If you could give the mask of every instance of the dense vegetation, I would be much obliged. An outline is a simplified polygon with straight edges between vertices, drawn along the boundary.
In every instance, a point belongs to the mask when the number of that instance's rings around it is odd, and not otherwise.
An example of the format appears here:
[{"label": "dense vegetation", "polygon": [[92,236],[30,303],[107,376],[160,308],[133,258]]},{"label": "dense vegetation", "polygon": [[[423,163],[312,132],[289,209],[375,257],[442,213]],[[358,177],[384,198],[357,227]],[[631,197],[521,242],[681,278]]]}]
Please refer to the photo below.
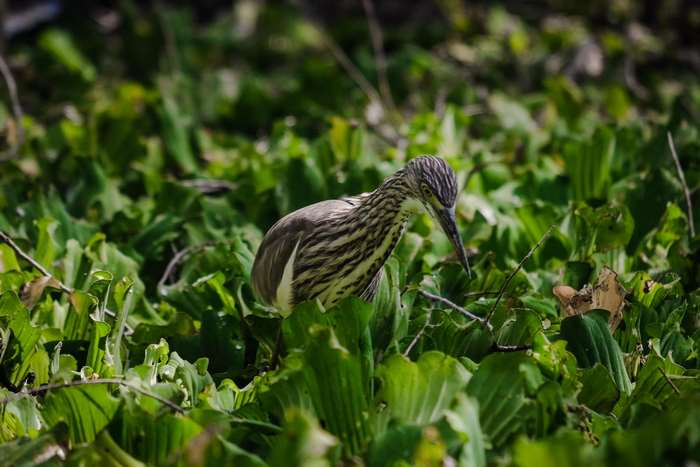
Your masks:
[{"label": "dense vegetation", "polygon": [[[417,2],[415,17],[408,8],[346,2],[328,10],[247,0],[213,12],[123,2],[117,10],[74,4],[53,20],[8,40],[4,56],[15,78],[24,115],[18,123],[8,94],[3,95],[0,122],[9,147],[0,169],[0,291],[0,465],[314,465],[680,465],[700,458],[700,279],[698,241],[690,214],[700,179],[700,85],[696,37],[676,25],[700,21],[700,9],[691,2],[664,2],[650,22],[636,2],[612,1],[609,10],[537,10],[522,18],[508,6],[464,6],[457,1]],[[445,236],[427,216],[417,217],[387,266],[377,299],[371,304],[352,298],[325,313],[314,304],[300,305],[282,325],[286,351],[278,368],[269,364],[280,319],[254,299],[249,283],[252,259],[265,230],[282,215],[319,200],[368,191],[412,157],[428,153],[446,158],[459,175],[458,224],[472,260],[472,279],[461,269]],[[492,329],[420,294],[437,294],[490,321]],[[498,346],[526,347],[520,351],[496,352]]]}]

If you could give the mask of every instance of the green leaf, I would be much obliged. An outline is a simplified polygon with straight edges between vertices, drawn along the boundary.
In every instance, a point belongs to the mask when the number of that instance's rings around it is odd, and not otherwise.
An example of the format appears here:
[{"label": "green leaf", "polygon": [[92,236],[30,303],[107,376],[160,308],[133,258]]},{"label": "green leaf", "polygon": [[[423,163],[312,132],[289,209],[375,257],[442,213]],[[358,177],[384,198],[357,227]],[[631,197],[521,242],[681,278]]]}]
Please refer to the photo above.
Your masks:
[{"label": "green leaf", "polygon": [[158,417],[149,416],[138,410],[125,414],[121,429],[119,444],[129,454],[150,465],[162,465],[171,461],[178,451],[182,451],[204,428],[190,418],[169,414],[165,414]]},{"label": "green leaf", "polygon": [[40,412],[36,399],[31,397],[14,398],[9,391],[2,389],[0,392],[0,397],[8,399],[0,411],[0,443],[5,443],[10,440],[25,437],[34,437],[38,433],[42,426]]},{"label": "green leaf", "polygon": [[573,200],[606,199],[611,177],[611,164],[615,150],[615,136],[613,131],[604,127],[597,128],[590,141],[586,140],[567,143],[564,148],[564,155],[566,171],[572,181]]},{"label": "green leaf", "polygon": [[377,369],[377,377],[383,382],[377,398],[386,405],[391,417],[401,422],[422,425],[435,422],[440,419],[451,405],[457,393],[465,387],[471,375],[456,359],[437,351],[429,351],[422,354],[416,363],[412,362],[406,357],[396,354],[388,358]]},{"label": "green leaf", "polygon": [[341,441],[344,453],[351,455],[359,453],[366,447],[370,435],[369,420],[369,405],[365,395],[367,381],[363,376],[362,366],[358,353],[352,353],[343,346],[332,329],[324,326],[316,325],[310,329],[311,342],[304,352],[304,358],[306,367],[304,372],[306,383],[309,389],[317,415],[327,430]]},{"label": "green leaf", "polygon": [[386,466],[407,465],[412,458],[415,450],[422,437],[422,427],[405,425],[398,425],[387,430],[377,437],[371,447],[369,453],[369,460],[368,465],[371,467],[382,467]]},{"label": "green leaf", "polygon": [[352,128],[347,120],[339,117],[331,117],[331,128],[329,132],[329,138],[331,146],[337,161],[342,162],[352,161],[358,158],[361,152],[362,147],[363,133],[361,129],[356,127]]},{"label": "green leaf", "polygon": [[99,304],[97,299],[92,295],[75,289],[70,295],[69,300],[71,306],[65,321],[63,331],[64,337],[69,340],[89,340],[91,331],[89,326],[91,313],[97,308]]},{"label": "green leaf", "polygon": [[468,321],[459,317],[452,316],[449,311],[445,311],[436,323],[437,327],[431,332],[431,337],[437,350],[453,356],[465,356],[478,361],[486,355],[493,344],[493,336],[478,323],[473,320]]},{"label": "green leaf", "polygon": [[526,309],[524,310],[516,310],[514,317],[508,319],[500,328],[498,332],[498,343],[501,345],[531,345],[536,334],[542,331],[542,325],[539,317],[535,312]]},{"label": "green leaf", "polygon": [[126,322],[137,301],[137,295],[134,289],[135,282],[129,277],[124,277],[115,284],[113,297],[116,307],[116,312],[115,321],[111,331],[107,351],[112,365],[116,374],[123,374],[122,359],[122,340],[126,327]]},{"label": "green leaf", "polygon": [[214,290],[221,301],[225,312],[233,316],[238,316],[235,299],[225,286],[226,277],[220,270],[212,275],[198,280],[194,285],[195,287],[203,282],[210,286]]},{"label": "green leaf", "polygon": [[593,445],[588,442],[581,433],[570,430],[566,430],[553,437],[540,440],[529,440],[524,437],[519,438],[515,444],[514,456],[515,464],[520,467],[572,467],[601,466],[606,464],[600,461],[600,451],[595,451]]},{"label": "green leaf", "polygon": [[265,409],[281,419],[289,408],[298,408],[308,413],[316,414],[309,386],[306,384],[304,372],[305,366],[304,356],[299,350],[291,353],[282,360],[280,368],[265,375],[260,383],[259,397]]},{"label": "green leaf", "polygon": [[631,239],[634,228],[634,220],[628,208],[624,206],[612,205],[606,205],[593,209],[586,206],[577,209],[576,214],[581,216],[586,224],[583,236],[589,236],[589,242],[595,245],[596,252],[606,252],[621,247],[625,247]]},{"label": "green leaf", "polygon": [[401,289],[399,275],[399,262],[395,257],[391,257],[384,266],[384,271],[373,302],[374,310],[370,324],[372,332],[372,339],[375,349],[385,349],[392,343],[397,344],[408,332],[410,309],[409,304],[402,303]]},{"label": "green leaf", "polygon": [[96,77],[96,69],[87,59],[76,46],[72,38],[67,32],[56,29],[51,29],[44,32],[39,39],[39,45],[47,52],[58,62],[71,72],[76,74],[86,81],[93,81]]},{"label": "green leaf", "polygon": [[14,365],[11,371],[10,380],[13,385],[20,386],[33,366],[42,362],[32,360],[38,349],[38,344],[41,337],[41,328],[33,326],[30,319],[29,311],[23,306],[14,292],[5,292],[0,297],[0,316],[5,316],[9,318],[9,329],[12,333],[12,339],[11,343],[13,350],[12,358]]},{"label": "green leaf", "polygon": [[685,371],[683,367],[674,363],[670,359],[651,354],[648,358],[639,372],[633,391],[627,399],[622,401],[615,409],[615,413],[622,419],[626,419],[632,415],[630,411],[635,403],[652,403],[662,407],[680,396],[698,390],[698,381],[697,376],[684,376]]},{"label": "green leaf", "polygon": [[466,396],[462,393],[457,394],[456,403],[453,408],[446,413],[446,421],[455,432],[459,435],[462,446],[459,457],[459,465],[463,466],[486,467],[485,442],[479,420],[479,414],[478,403],[473,399]]},{"label": "green leaf", "polygon": [[54,455],[48,456],[47,463],[55,457],[64,452],[60,442],[56,438],[55,433],[45,432],[35,438],[21,438],[13,441],[0,444],[0,459],[2,459],[3,465],[9,466],[26,467],[31,467],[37,465],[36,459],[48,453],[57,453]]},{"label": "green leaf", "polygon": [[35,259],[43,266],[48,269],[51,270],[58,246],[55,240],[55,232],[58,225],[56,221],[52,219],[48,219],[44,218],[36,222],[38,233],[38,237],[35,255]]},{"label": "green leaf", "polygon": [[3,273],[11,271],[21,271],[20,267],[15,255],[14,251],[8,245],[4,244],[0,244],[0,273]]},{"label": "green leaf", "polygon": [[287,164],[285,178],[285,183],[277,185],[277,195],[279,212],[288,213],[318,201],[320,201],[327,197],[327,191],[324,177],[315,160],[311,158],[291,158]]},{"label": "green leaf", "polygon": [[245,281],[249,283],[253,264],[255,256],[246,243],[241,237],[237,236],[233,239],[233,254],[239,266],[241,272]]},{"label": "green leaf", "polygon": [[85,364],[93,369],[98,374],[103,377],[107,377],[112,376],[114,369],[109,367],[105,373],[104,369],[105,361],[104,361],[106,346],[106,337],[110,334],[111,327],[107,322],[92,320],[91,333],[89,342],[88,353]]},{"label": "green leaf", "polygon": [[567,341],[567,348],[576,356],[579,368],[591,368],[598,362],[608,369],[619,390],[627,394],[631,392],[632,386],[624,364],[622,353],[619,346],[610,333],[608,326],[608,314],[604,309],[580,315],[571,316],[563,320],[561,326],[561,337]]},{"label": "green leaf", "polygon": [[167,86],[162,82],[161,87],[162,106],[160,106],[159,113],[161,121],[163,136],[163,140],[168,151],[179,168],[186,173],[190,173],[196,170],[197,164],[190,140],[190,134],[191,118],[186,113],[182,112],[181,106],[176,98],[170,90],[171,86]]},{"label": "green leaf", "polygon": [[528,397],[536,391],[542,377],[534,361],[529,357],[521,353],[496,353],[488,356],[483,360],[469,382],[466,392],[477,400],[482,430],[493,447],[501,447],[513,434],[525,432],[529,424],[533,423],[536,412],[535,402]]},{"label": "green leaf", "polygon": [[318,421],[308,414],[298,409],[292,409],[285,414],[284,432],[277,437],[273,445],[268,464],[273,467],[277,466],[281,467],[310,466],[319,467],[332,465],[327,456],[330,449],[336,446],[337,442],[336,438],[319,427]]},{"label": "green leaf", "polygon": [[578,400],[593,410],[603,413],[609,413],[617,402],[620,396],[620,392],[612,378],[610,371],[600,363],[596,362],[593,367],[580,370],[580,380],[583,386],[578,396]]},{"label": "green leaf", "polygon": [[355,297],[348,297],[327,312],[322,312],[317,303],[309,302],[296,307],[290,317],[282,322],[282,327],[285,345],[291,348],[307,349],[313,344],[312,329],[320,325],[332,327],[340,345],[346,349],[354,357],[358,357],[362,371],[362,383],[365,389],[365,397],[370,399],[372,380],[374,373],[374,360],[369,325],[374,308],[368,303]]},{"label": "green leaf", "polygon": [[95,384],[64,388],[51,391],[45,398],[42,414],[48,425],[52,428],[63,421],[67,426],[70,439],[74,443],[92,442],[98,433],[108,425],[114,416],[120,404],[120,400],[111,396],[107,385]]},{"label": "green leaf", "polygon": [[214,384],[210,374],[207,371],[208,360],[205,358],[200,358],[193,364],[181,358],[176,352],[172,352],[167,363],[160,368],[160,373],[163,379],[178,382],[185,390],[187,400],[191,407],[195,407],[198,401],[199,395],[206,388]]}]

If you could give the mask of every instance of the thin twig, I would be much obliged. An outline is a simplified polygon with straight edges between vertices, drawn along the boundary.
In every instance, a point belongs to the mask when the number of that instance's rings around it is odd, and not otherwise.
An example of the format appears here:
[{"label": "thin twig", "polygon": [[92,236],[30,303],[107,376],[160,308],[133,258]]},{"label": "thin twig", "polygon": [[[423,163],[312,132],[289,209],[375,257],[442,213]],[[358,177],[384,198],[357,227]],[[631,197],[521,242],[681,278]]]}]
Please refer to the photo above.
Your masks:
[{"label": "thin twig", "polygon": [[175,268],[182,260],[184,258],[190,254],[197,252],[221,242],[213,241],[209,241],[196,245],[191,245],[177,252],[169,262],[166,267],[163,274],[157,284],[157,290],[159,290],[165,286],[166,282],[168,282],[173,273]]},{"label": "thin twig", "polygon": [[380,93],[374,87],[364,76],[345,53],[322,27],[316,23],[314,23],[317,29],[319,30],[324,43],[336,60],[360,89],[362,90],[369,100],[383,103]]},{"label": "thin twig", "polygon": [[374,134],[380,138],[383,142],[392,147],[400,148],[402,150],[407,146],[407,140],[398,133],[394,127],[390,126],[386,126],[372,122],[365,118],[365,121],[370,129],[373,130]]},{"label": "thin twig", "polygon": [[498,294],[494,303],[485,320],[490,323],[490,320],[505,292],[508,286],[517,273],[521,270],[524,264],[544,242],[549,236],[554,228],[552,224],[546,231],[537,243],[521,260],[515,269],[506,279],[499,290]]},{"label": "thin twig", "polygon": [[[475,315],[462,307],[443,297],[438,296],[419,289],[419,293],[430,300],[443,304],[461,313],[470,319],[478,321],[492,336],[494,341],[490,349],[495,352],[516,352],[531,349],[531,346],[525,345],[501,345],[496,342],[496,338],[493,327],[488,320]],[[406,357],[421,335],[429,325],[429,320],[414,338],[407,349],[403,354]]]},{"label": "thin twig", "polygon": [[0,71],[6,84],[15,122],[16,134],[15,140],[7,150],[0,154],[0,162],[9,160],[14,158],[17,154],[24,141],[24,129],[22,124],[23,112],[18,95],[16,83],[10,69],[2,55],[0,55]]},{"label": "thin twig", "polygon": [[[343,68],[350,78],[360,89],[363,92],[370,102],[376,102],[381,106],[385,115],[392,115],[388,111],[386,102],[382,97],[382,93],[373,86],[373,85],[364,75],[343,50],[333,39],[327,31],[320,20],[316,19],[311,9],[304,1],[300,2],[307,21],[314,27],[321,37],[323,44],[330,52],[339,65]],[[400,132],[394,129],[397,134]]]},{"label": "thin twig", "polygon": [[423,290],[419,290],[419,293],[426,298],[434,302],[437,302],[447,306],[460,313],[470,319],[477,321],[482,325],[486,327],[490,331],[492,331],[492,327],[490,323],[486,319],[476,315],[470,312],[464,308],[443,297],[427,292]]},{"label": "thin twig", "polygon": [[64,383],[55,383],[43,385],[27,391],[12,394],[0,400],[0,404],[3,405],[16,399],[39,394],[50,390],[88,385],[114,384],[123,386],[131,389],[143,395],[157,400],[177,412],[184,413],[185,411],[182,407],[159,395],[142,388],[124,379],[112,378],[104,378],[100,379],[73,381]]},{"label": "thin twig", "polygon": [[399,115],[396,109],[388,79],[387,72],[387,63],[383,43],[383,33],[377,17],[375,9],[372,0],[363,0],[363,4],[367,17],[371,41],[374,52],[375,64],[380,95],[382,95],[385,106],[389,108],[395,115]]},{"label": "thin twig", "polygon": [[644,99],[648,97],[648,93],[646,89],[641,85],[637,79],[635,71],[635,65],[634,60],[631,55],[627,55],[624,60],[623,70],[623,74],[625,83],[630,90],[634,93],[636,97],[640,99]]},{"label": "thin twig", "polygon": [[[376,102],[382,107],[384,115],[389,115],[380,94],[368,80],[364,76],[361,71],[357,68],[346,54],[320,26],[316,24],[317,29],[319,30],[326,46],[336,60],[366,96],[370,102]],[[388,127],[392,129],[392,135],[388,135],[383,129],[382,126],[370,121],[366,117],[365,121],[374,131],[379,137],[390,145],[397,146],[402,145],[402,140],[399,130],[392,125]]]},{"label": "thin twig", "polygon": [[392,146],[404,147],[406,143],[397,125],[396,119],[400,120],[401,116],[398,112],[391,112],[381,93],[364,75],[325,29],[322,21],[318,19],[306,1],[302,0],[296,2],[302,11],[306,20],[318,33],[325,48],[329,50],[332,56],[355,84],[365,95],[371,104],[376,103],[381,107],[383,117],[390,117],[386,120],[388,124],[387,129],[391,129],[392,135],[388,134],[383,126],[365,117],[366,124],[383,140]]},{"label": "thin twig", "polygon": [[429,327],[432,315],[430,308],[427,313],[427,318],[425,323],[414,337],[408,346],[403,353],[404,356],[408,356],[413,348],[425,332],[428,327]]},{"label": "thin twig", "polygon": [[671,151],[671,154],[675,163],[679,178],[681,182],[684,193],[687,206],[688,216],[691,237],[695,237],[695,229],[693,215],[693,209],[691,197],[689,189],[687,185],[682,167],[676,151],[672,136],[669,130],[667,134],[668,143]]},{"label": "thin twig", "polygon": [[680,391],[676,385],[673,382],[669,376],[664,370],[661,366],[657,367],[657,368],[660,372],[667,382],[672,388],[677,395],[680,395]]},{"label": "thin twig", "polygon": [[12,238],[0,230],[0,242],[4,242],[18,255],[28,262],[36,269],[41,272],[43,276],[50,278],[56,281],[61,291],[69,295],[74,291],[56,278],[43,266],[28,254],[23,251],[12,239]]}]

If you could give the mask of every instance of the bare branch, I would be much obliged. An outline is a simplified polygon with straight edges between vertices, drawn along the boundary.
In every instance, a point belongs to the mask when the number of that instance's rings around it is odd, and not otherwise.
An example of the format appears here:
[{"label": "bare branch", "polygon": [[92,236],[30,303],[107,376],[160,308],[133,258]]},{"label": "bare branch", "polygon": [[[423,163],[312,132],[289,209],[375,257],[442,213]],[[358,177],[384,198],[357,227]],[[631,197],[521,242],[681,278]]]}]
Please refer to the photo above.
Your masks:
[{"label": "bare branch", "polygon": [[45,392],[56,389],[89,385],[93,385],[114,384],[126,387],[145,396],[155,399],[177,412],[184,413],[184,409],[178,405],[163,397],[157,394],[142,388],[126,380],[117,378],[103,378],[101,379],[73,381],[64,383],[56,383],[43,385],[25,392],[14,393],[6,397],[0,401],[2,405],[17,399],[29,396],[33,396]]},{"label": "bare branch", "polygon": [[425,332],[428,327],[429,327],[432,316],[432,312],[428,309],[426,321],[424,324],[409,344],[403,353],[404,356],[408,356],[413,348]]},{"label": "bare branch", "polygon": [[695,237],[695,229],[693,215],[693,209],[690,191],[687,185],[682,167],[676,151],[670,130],[667,134],[668,143],[682,186],[686,202],[689,222],[689,225],[691,237]]},{"label": "bare branch", "polygon": [[11,144],[10,148],[0,154],[0,162],[9,160],[14,158],[17,154],[24,141],[24,129],[22,124],[23,112],[18,95],[16,83],[10,69],[2,55],[0,55],[0,70],[7,87],[15,123],[16,133],[16,139]]},{"label": "bare branch", "polygon": [[71,294],[73,290],[54,277],[46,268],[28,254],[23,251],[12,239],[12,238],[0,230],[0,242],[6,243],[14,252],[28,262],[44,276],[51,278],[56,281],[61,291],[67,294]]},{"label": "bare branch", "polygon": [[555,225],[551,225],[546,231],[537,243],[521,260],[514,271],[508,276],[499,290],[498,294],[494,303],[486,318],[489,323],[491,318],[508,286],[517,273],[521,270],[524,264],[545,241],[550,235]]},{"label": "bare branch", "polygon": [[174,271],[176,266],[188,255],[202,250],[208,247],[213,246],[222,242],[213,241],[209,241],[201,244],[189,246],[177,252],[169,262],[163,274],[157,284],[157,290],[159,290],[165,286],[166,282],[168,282]]},{"label": "bare branch", "polygon": [[[395,108],[387,108],[393,105],[393,100],[388,103],[382,96],[383,91],[378,91],[356,66],[348,56],[325,29],[322,22],[314,17],[313,13],[306,2],[302,1],[299,3],[305,15],[307,21],[314,27],[321,37],[323,44],[330,52],[333,57],[365,95],[370,102],[375,102],[380,105],[384,115],[391,117],[401,117],[397,112],[392,112]],[[392,144],[396,144],[395,137],[384,134],[378,126],[368,121],[368,125],[374,129],[382,138]],[[401,134],[396,128],[392,128],[397,136]],[[378,75],[381,67],[385,67],[385,65],[378,65]],[[388,89],[388,83],[382,85],[380,79],[380,86],[386,85]],[[378,29],[378,24],[370,27],[372,29],[376,26]],[[373,46],[375,43],[375,39],[373,36]],[[382,46],[381,41],[378,45]],[[382,57],[384,57],[382,48]]]},{"label": "bare branch", "polygon": [[628,54],[625,58],[624,63],[623,74],[625,83],[630,90],[634,93],[636,97],[640,99],[644,99],[648,97],[649,93],[638,81],[636,76],[634,59]]},{"label": "bare branch", "polygon": [[363,0],[363,4],[367,17],[371,41],[374,52],[375,63],[379,87],[379,91],[383,99],[385,106],[389,108],[395,115],[399,115],[396,109],[388,79],[387,72],[387,63],[383,45],[383,33],[377,17],[375,9],[372,0]]},{"label": "bare branch", "polygon": [[381,95],[354,64],[336,42],[332,39],[323,26],[313,20],[309,20],[319,32],[325,45],[336,60],[349,76],[362,91],[370,101],[374,101],[382,103]]},{"label": "bare branch", "polygon": [[423,290],[419,290],[419,293],[426,298],[434,302],[440,303],[460,313],[468,318],[479,322],[482,326],[486,327],[490,331],[494,330],[491,325],[487,320],[472,313],[462,307],[443,297],[427,292]]},{"label": "bare branch", "polygon": [[660,372],[666,381],[672,388],[677,395],[680,395],[680,391],[676,385],[673,382],[669,376],[664,370],[661,366],[657,367],[657,368]]}]

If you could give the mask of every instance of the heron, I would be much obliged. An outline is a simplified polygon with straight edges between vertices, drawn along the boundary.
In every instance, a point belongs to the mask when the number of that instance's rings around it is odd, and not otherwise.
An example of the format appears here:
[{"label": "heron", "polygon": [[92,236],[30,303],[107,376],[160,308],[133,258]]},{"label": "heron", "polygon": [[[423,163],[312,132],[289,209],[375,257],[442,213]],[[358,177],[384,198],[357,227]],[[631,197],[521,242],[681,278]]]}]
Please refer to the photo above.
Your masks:
[{"label": "heron", "polygon": [[288,316],[297,304],[317,300],[328,310],[347,296],[357,296],[371,302],[381,279],[383,267],[405,232],[409,218],[413,215],[427,211],[439,224],[453,245],[464,270],[471,276],[468,259],[456,224],[455,207],[458,190],[456,175],[452,169],[443,159],[432,156],[421,156],[411,160],[402,168],[385,179],[376,190],[358,195],[319,202],[292,212],[278,221],[267,231],[256,254],[252,270],[252,289],[262,302],[274,308],[284,317]]}]

